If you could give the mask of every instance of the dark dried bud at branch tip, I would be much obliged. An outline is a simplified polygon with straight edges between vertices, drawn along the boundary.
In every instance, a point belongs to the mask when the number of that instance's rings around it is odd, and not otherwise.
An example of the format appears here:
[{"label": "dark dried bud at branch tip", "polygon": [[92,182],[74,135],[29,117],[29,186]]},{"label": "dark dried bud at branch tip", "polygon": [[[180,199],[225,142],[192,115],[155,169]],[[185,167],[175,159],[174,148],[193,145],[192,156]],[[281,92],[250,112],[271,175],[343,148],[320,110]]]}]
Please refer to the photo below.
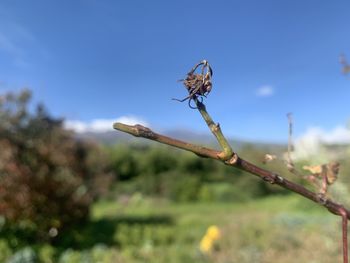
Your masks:
[{"label": "dark dried bud at branch tip", "polygon": [[[198,96],[202,99],[207,96],[210,92],[212,88],[212,82],[211,80],[213,72],[209,64],[206,60],[204,60],[194,66],[188,74],[187,72],[187,77],[182,80],[184,85],[186,88],[189,94],[188,96],[181,100],[177,99],[173,99],[182,102],[189,100],[189,106],[192,108],[196,108],[191,106],[190,102],[193,100],[198,103]],[[198,68],[201,68],[200,73],[195,73]]]}]

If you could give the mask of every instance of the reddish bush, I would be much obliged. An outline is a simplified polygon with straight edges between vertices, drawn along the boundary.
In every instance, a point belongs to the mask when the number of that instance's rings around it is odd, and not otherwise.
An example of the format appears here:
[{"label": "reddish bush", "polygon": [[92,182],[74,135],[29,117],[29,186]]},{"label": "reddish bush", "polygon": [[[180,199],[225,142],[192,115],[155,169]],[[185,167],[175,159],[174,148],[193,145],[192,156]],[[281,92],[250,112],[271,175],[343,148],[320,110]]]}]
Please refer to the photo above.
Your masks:
[{"label": "reddish bush", "polygon": [[58,234],[62,230],[87,219],[91,201],[108,188],[110,176],[108,175],[107,164],[97,146],[93,144],[76,140],[72,133],[63,129],[61,120],[51,118],[45,111],[42,106],[38,106],[34,114],[27,111],[30,96],[30,92],[24,91],[19,94],[10,94],[0,97],[0,213],[6,220],[6,224],[12,226],[20,224],[29,225],[31,229],[34,229],[40,239],[48,239]]}]

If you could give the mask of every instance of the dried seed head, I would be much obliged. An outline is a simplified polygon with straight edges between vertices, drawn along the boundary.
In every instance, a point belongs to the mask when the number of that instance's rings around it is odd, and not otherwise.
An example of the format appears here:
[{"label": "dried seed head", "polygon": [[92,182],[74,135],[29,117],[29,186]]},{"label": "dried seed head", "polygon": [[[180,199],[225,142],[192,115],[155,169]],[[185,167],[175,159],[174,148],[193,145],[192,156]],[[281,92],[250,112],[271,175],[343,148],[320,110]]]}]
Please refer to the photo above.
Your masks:
[{"label": "dried seed head", "polygon": [[326,175],[327,177],[327,182],[328,184],[332,184],[337,180],[340,166],[341,165],[337,162],[331,162],[327,164],[327,171]]},{"label": "dried seed head", "polygon": [[[181,100],[175,99],[181,102],[186,101],[184,100],[189,100],[189,102],[198,98],[196,97],[200,97],[202,98],[207,96],[210,92],[212,88],[212,84],[211,80],[213,72],[209,64],[206,60],[203,60],[192,68],[190,72],[188,73],[186,78],[182,80],[184,85],[186,88],[189,94],[187,97]],[[200,73],[195,73],[197,69],[199,69],[200,67]]]},{"label": "dried seed head", "polygon": [[305,170],[308,170],[313,175],[318,178],[322,178],[325,176],[327,180],[327,184],[330,185],[334,183],[337,180],[340,166],[341,165],[337,162],[332,162],[325,164],[321,165],[309,166],[303,166],[304,171]]}]

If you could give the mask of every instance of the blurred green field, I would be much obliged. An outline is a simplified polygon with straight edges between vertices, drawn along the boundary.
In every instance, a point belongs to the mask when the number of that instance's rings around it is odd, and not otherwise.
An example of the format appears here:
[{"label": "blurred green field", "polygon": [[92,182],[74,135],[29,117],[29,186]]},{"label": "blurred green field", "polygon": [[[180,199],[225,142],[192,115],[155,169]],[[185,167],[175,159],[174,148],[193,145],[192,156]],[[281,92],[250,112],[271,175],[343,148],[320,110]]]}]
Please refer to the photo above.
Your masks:
[{"label": "blurred green field", "polygon": [[[340,218],[330,214],[324,208],[246,173],[214,161],[168,147],[134,143],[126,144],[100,145],[78,139],[62,127],[62,120],[52,119],[39,105],[35,114],[26,111],[31,93],[26,91],[17,95],[7,94],[4,105],[0,103],[0,113],[4,116],[0,126],[0,251],[0,262],[11,263],[44,263],[175,262],[308,262],[341,262],[341,233]],[[349,203],[350,168],[348,161],[348,153],[340,160],[342,167],[340,178],[329,192],[331,197],[345,204]],[[261,165],[266,152],[278,152],[278,148],[245,144],[239,148],[239,155]],[[274,162],[266,167],[316,191],[308,182],[287,172],[284,162]],[[305,159],[296,164],[299,168],[308,163]]]},{"label": "blurred green field", "polygon": [[[241,204],[214,203],[178,204],[170,203],[159,200],[144,200],[136,198],[128,204],[123,206],[117,203],[101,202],[94,206],[92,217],[96,220],[108,219],[117,221],[114,236],[123,249],[119,250],[120,262],[297,262],[341,262],[340,219],[331,215],[323,209],[296,196],[276,196]],[[199,251],[199,242],[210,225],[215,225],[219,227],[222,234],[211,253],[204,255]]]},{"label": "blurred green field", "polygon": [[[38,255],[35,262],[58,262],[62,263],[91,262],[244,262],[327,262],[341,262],[340,223],[340,218],[332,215],[323,209],[297,196],[275,196],[244,203],[174,203],[161,199],[143,198],[141,194],[136,194],[126,201],[99,201],[93,205],[90,223],[79,229],[75,229],[74,235],[77,242],[71,249],[61,250],[48,245],[21,250],[14,256],[7,258],[11,254],[4,240],[0,241],[0,256],[1,262],[21,262],[33,262],[23,261],[25,257],[30,258],[30,253]],[[209,253],[202,253],[199,248],[199,244],[207,229],[210,225],[215,225],[221,230],[221,236]]]}]

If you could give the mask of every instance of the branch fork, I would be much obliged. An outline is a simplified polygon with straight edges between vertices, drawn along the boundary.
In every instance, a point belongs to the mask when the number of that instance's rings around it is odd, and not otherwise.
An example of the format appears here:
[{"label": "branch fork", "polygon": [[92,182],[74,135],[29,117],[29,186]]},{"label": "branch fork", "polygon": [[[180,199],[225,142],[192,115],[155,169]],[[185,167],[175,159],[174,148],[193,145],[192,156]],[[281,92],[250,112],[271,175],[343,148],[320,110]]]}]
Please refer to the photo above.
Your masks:
[{"label": "branch fork", "polygon": [[[329,212],[342,217],[343,249],[343,255],[344,263],[348,263],[347,236],[347,222],[350,218],[350,211],[345,208],[344,206],[333,201],[322,194],[310,191],[303,186],[290,181],[280,175],[259,167],[239,157],[237,153],[234,152],[223,134],[219,123],[215,123],[207,111],[203,102],[199,100],[196,94],[190,94],[189,99],[194,101],[198,110],[202,116],[208,127],[217,140],[222,150],[220,151],[204,147],[172,138],[156,133],[150,129],[141,125],[128,125],[118,122],[113,124],[113,128],[120,131],[125,132],[137,137],[141,137],[192,152],[201,157],[214,159],[223,162],[224,164],[232,166],[259,177],[268,183],[278,185],[302,196],[316,203],[325,207]],[[288,159],[288,163],[294,168],[290,155],[291,135],[289,138]],[[187,87],[189,92],[192,91],[191,87]],[[291,115],[288,115],[289,120],[291,124]],[[212,73],[210,66],[210,81]],[[290,130],[289,134],[291,134],[292,128],[290,124]],[[191,71],[193,74],[193,72],[200,64]],[[206,65],[210,65],[205,61]]]}]

